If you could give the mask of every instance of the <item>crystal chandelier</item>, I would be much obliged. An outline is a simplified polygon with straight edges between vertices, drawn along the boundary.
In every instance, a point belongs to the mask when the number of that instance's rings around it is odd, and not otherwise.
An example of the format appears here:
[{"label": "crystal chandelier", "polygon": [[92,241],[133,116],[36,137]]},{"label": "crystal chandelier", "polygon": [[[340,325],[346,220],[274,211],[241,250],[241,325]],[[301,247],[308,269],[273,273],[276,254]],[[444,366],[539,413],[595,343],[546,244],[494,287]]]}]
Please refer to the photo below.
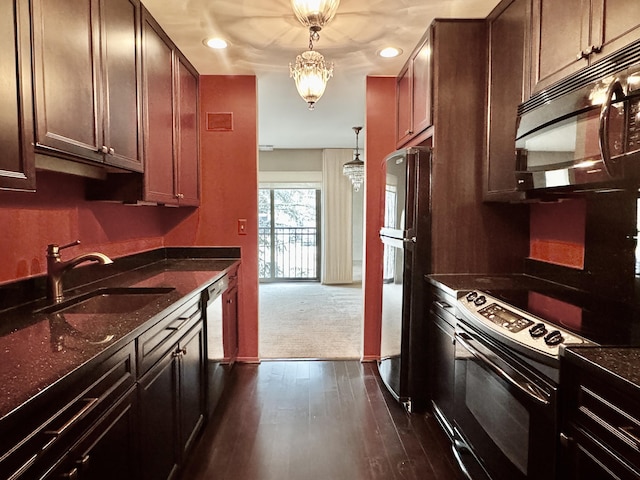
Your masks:
[{"label": "crystal chandelier", "polygon": [[336,13],[339,4],[339,0],[291,0],[293,10],[298,20],[305,26],[309,28],[314,42],[319,39],[319,32],[326,24],[332,20]]},{"label": "crystal chandelier", "polygon": [[359,157],[358,135],[362,128],[359,126],[357,127],[352,127],[356,135],[356,152],[353,160],[344,164],[343,167],[343,174],[351,180],[355,192],[359,191],[364,180],[364,162]]},{"label": "crystal chandelier", "polygon": [[297,90],[300,95],[309,105],[309,110],[313,110],[315,104],[325,91],[327,81],[333,76],[333,63],[327,64],[322,54],[313,50],[313,36],[310,30],[309,50],[302,53],[296,57],[295,65],[289,64],[290,70],[290,77],[294,78]]}]

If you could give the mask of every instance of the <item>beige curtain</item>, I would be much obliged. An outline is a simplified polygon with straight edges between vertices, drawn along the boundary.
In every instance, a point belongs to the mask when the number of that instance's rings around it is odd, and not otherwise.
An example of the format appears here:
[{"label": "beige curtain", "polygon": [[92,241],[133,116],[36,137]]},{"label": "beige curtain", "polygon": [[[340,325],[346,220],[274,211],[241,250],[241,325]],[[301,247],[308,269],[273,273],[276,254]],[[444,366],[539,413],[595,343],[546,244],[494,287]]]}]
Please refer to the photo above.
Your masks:
[{"label": "beige curtain", "polygon": [[353,282],[353,267],[352,188],[350,180],[342,174],[342,168],[345,163],[352,160],[353,149],[324,149],[323,154],[322,222],[322,265],[321,280],[323,284],[344,284]]}]

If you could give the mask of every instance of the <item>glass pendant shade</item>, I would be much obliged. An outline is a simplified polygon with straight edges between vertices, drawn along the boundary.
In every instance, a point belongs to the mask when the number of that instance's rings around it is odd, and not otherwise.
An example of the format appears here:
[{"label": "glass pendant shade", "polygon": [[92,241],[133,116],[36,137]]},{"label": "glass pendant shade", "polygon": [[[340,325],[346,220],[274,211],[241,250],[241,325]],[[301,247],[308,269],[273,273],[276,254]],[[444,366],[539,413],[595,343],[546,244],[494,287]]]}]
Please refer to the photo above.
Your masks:
[{"label": "glass pendant shade", "polygon": [[339,4],[339,0],[291,0],[292,8],[298,20],[305,26],[315,31],[319,30],[330,21],[332,20],[336,13]]},{"label": "glass pendant shade", "polygon": [[351,181],[355,192],[359,191],[364,181],[364,162],[357,157],[353,161],[348,162],[343,165],[343,174],[347,176]]},{"label": "glass pendant shade", "polygon": [[326,65],[323,55],[318,52],[312,50],[308,50],[297,56],[295,65],[290,65],[290,76],[294,78],[297,90],[300,95],[309,105],[309,110],[313,110],[316,102],[323,94],[325,90],[327,81],[333,74],[333,64]]},{"label": "glass pendant shade", "polygon": [[363,161],[359,157],[359,150],[358,135],[362,128],[363,127],[353,127],[353,129],[356,134],[356,152],[353,160],[344,164],[343,167],[343,174],[351,180],[355,193],[359,191],[364,181],[365,170]]}]

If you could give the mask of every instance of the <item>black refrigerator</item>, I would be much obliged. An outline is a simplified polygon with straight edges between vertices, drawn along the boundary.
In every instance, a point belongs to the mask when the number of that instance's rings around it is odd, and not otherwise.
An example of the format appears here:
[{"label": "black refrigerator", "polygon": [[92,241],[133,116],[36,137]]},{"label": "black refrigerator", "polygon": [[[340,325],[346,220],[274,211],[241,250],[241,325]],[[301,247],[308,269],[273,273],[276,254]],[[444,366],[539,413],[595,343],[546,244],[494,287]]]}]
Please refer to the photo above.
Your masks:
[{"label": "black refrigerator", "polygon": [[385,170],[384,219],[380,234],[384,249],[383,260],[382,313],[380,356],[378,367],[381,378],[391,393],[409,411],[421,411],[428,405],[427,346],[427,322],[424,306],[425,275],[431,271],[431,241],[430,237],[431,203],[431,176],[432,154],[430,147],[413,147],[396,151],[386,157],[383,166]]}]

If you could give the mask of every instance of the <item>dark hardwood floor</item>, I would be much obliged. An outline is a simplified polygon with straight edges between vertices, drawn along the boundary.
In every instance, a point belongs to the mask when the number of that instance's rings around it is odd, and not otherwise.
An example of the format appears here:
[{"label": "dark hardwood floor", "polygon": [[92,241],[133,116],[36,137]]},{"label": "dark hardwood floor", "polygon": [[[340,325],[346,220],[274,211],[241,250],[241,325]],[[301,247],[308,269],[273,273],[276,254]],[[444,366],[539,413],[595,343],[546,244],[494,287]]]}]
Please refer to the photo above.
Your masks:
[{"label": "dark hardwood floor", "polygon": [[407,414],[381,384],[375,364],[355,361],[268,361],[257,365],[239,364],[234,367],[235,377],[223,401],[202,436],[183,475],[183,480],[361,480],[421,479],[460,480],[464,477],[454,464],[448,441],[431,415]]}]

